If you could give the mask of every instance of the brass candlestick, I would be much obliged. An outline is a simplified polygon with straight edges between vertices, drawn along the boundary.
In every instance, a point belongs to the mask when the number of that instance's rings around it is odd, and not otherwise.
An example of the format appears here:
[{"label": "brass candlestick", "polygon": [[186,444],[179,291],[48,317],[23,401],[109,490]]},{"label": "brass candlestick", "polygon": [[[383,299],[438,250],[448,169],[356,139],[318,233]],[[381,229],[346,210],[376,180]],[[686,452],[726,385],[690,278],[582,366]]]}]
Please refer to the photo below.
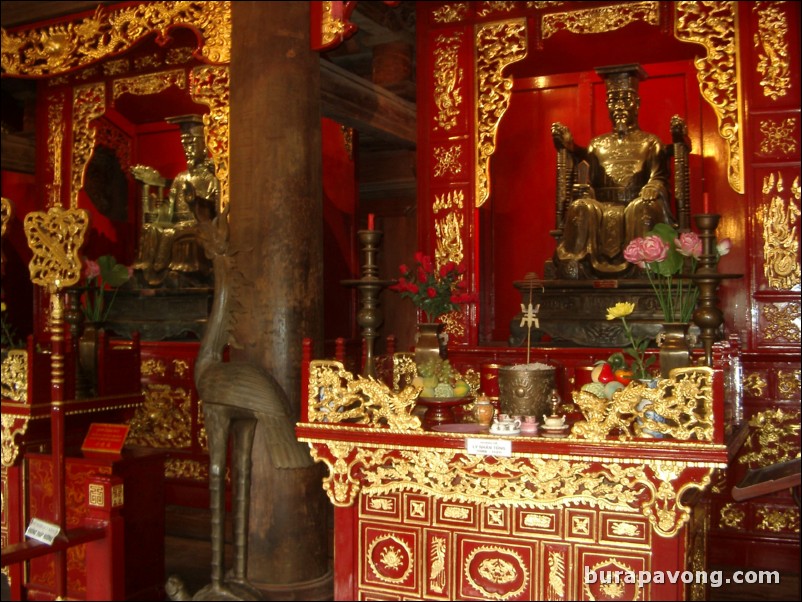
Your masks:
[{"label": "brass candlestick", "polygon": [[374,355],[374,346],[375,340],[378,336],[378,329],[383,322],[383,316],[379,308],[378,297],[383,288],[395,283],[395,280],[379,280],[378,275],[378,266],[376,261],[379,245],[383,236],[380,230],[359,230],[357,234],[362,247],[364,258],[362,269],[362,277],[358,279],[341,281],[344,285],[358,288],[360,295],[360,308],[355,319],[362,330],[362,336],[365,340],[365,358],[362,375],[376,378],[376,369]]},{"label": "brass candlestick", "polygon": [[723,324],[723,314],[718,305],[718,288],[722,279],[727,277],[717,272],[718,255],[716,247],[717,243],[715,234],[721,215],[713,214],[699,214],[694,216],[702,243],[702,253],[700,257],[698,266],[693,278],[700,291],[698,305],[692,316],[693,321],[700,329],[700,335],[704,350],[703,364],[712,368],[712,347],[717,337],[719,327]]}]

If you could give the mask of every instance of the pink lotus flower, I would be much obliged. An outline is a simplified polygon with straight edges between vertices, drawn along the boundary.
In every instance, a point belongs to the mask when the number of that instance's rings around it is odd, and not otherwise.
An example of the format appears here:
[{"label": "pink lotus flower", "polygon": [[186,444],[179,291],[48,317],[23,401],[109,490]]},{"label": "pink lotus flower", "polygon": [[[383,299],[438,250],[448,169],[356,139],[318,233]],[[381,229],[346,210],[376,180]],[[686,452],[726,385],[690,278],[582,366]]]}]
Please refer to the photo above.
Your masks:
[{"label": "pink lotus flower", "polygon": [[693,257],[697,259],[701,256],[702,250],[702,242],[700,237],[694,232],[683,232],[678,238],[673,241],[679,253],[687,257]]},{"label": "pink lotus flower", "polygon": [[675,229],[666,224],[658,224],[643,237],[634,239],[628,244],[623,254],[625,259],[643,270],[651,285],[663,313],[665,321],[670,322],[678,321],[685,322],[689,321],[694,310],[699,292],[695,284],[684,275],[693,273],[696,263],[702,252],[701,238],[693,232],[678,234]]},{"label": "pink lotus flower", "polygon": [[726,255],[731,251],[732,246],[732,242],[730,238],[725,238],[718,241],[717,246],[717,253],[719,257]]},{"label": "pink lotus flower", "polygon": [[101,274],[100,266],[97,261],[87,259],[86,263],[85,272],[85,276],[87,280],[94,278],[98,278]]},{"label": "pink lotus flower", "polygon": [[665,260],[669,250],[668,245],[658,236],[653,235],[634,239],[627,245],[624,251],[624,258],[629,262],[637,265],[642,269],[646,268],[646,264]]},{"label": "pink lotus flower", "polygon": [[[120,286],[126,283],[133,276],[133,267],[119,264],[112,255],[103,255],[96,260],[86,259],[84,272],[85,278],[84,292],[81,297],[81,307],[86,319],[92,322],[101,322],[105,321]],[[109,290],[113,291],[111,298],[107,299],[105,293]]]}]

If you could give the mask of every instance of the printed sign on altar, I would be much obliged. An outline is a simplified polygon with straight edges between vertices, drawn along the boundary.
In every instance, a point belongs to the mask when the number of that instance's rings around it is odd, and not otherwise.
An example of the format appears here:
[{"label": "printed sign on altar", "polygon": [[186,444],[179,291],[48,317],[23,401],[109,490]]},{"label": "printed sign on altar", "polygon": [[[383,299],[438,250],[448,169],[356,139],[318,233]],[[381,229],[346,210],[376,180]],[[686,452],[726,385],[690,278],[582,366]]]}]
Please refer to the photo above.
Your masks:
[{"label": "printed sign on altar", "polygon": [[92,423],[81,447],[82,452],[100,452],[105,453],[120,454],[125,442],[130,426],[123,424],[114,424]]}]

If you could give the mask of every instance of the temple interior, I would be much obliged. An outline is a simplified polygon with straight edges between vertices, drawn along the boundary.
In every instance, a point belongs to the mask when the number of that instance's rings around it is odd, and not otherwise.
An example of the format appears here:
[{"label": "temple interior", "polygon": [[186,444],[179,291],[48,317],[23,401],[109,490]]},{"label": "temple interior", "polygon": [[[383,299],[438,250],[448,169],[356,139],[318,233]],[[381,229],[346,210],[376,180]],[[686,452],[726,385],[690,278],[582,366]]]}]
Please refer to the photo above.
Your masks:
[{"label": "temple interior", "polygon": [[680,600],[796,600],[800,598],[800,110],[800,4],[783,2],[6,2],[2,4],[2,600]]}]

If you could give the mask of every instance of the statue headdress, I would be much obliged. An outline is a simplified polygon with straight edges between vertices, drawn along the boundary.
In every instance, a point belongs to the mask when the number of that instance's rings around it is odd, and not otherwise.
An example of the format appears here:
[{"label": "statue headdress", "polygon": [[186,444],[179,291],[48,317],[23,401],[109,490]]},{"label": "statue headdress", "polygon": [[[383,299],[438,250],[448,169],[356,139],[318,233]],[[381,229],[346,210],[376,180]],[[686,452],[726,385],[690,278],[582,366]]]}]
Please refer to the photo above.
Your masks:
[{"label": "statue headdress", "polygon": [[596,73],[605,81],[608,93],[614,90],[629,89],[637,92],[639,82],[647,78],[645,70],[637,63],[631,64],[623,64],[597,68]]}]

